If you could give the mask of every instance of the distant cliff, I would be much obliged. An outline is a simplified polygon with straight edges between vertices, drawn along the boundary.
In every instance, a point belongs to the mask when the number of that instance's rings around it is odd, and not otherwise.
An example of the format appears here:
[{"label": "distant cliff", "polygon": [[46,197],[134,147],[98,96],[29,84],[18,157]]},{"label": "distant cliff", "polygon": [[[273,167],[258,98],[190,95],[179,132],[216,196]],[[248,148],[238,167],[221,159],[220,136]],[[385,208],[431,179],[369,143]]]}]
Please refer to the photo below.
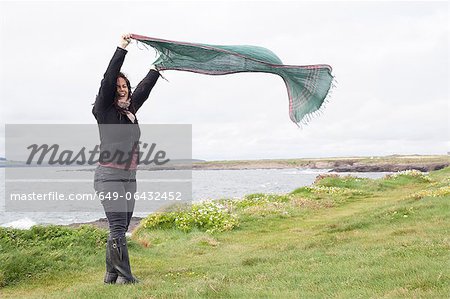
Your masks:
[{"label": "distant cliff", "polygon": [[426,172],[441,169],[450,165],[450,156],[446,155],[436,156],[429,156],[413,155],[409,156],[391,155],[393,156],[375,157],[355,157],[304,159],[263,160],[218,161],[204,162],[193,163],[193,169],[224,170],[257,169],[284,169],[289,168],[312,169],[328,169],[335,172],[394,172],[412,169]]}]

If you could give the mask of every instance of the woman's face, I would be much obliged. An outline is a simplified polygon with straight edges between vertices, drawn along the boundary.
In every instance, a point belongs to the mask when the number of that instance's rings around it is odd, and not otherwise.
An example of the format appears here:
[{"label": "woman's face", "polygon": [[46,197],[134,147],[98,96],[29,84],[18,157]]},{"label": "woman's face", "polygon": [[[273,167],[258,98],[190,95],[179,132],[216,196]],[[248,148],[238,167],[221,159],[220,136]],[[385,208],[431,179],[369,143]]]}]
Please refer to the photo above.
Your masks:
[{"label": "woman's face", "polygon": [[118,102],[126,103],[129,99],[129,92],[128,87],[124,78],[120,77],[118,79],[117,77],[116,88],[117,86],[116,93],[116,98]]}]

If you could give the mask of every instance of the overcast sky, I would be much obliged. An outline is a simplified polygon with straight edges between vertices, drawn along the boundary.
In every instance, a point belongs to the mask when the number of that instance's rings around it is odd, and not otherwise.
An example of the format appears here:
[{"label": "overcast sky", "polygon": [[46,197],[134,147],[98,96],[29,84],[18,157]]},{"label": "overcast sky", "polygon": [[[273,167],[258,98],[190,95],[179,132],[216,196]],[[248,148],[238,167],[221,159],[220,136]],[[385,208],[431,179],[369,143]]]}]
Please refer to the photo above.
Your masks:
[{"label": "overcast sky", "polygon": [[[321,114],[300,130],[289,118],[287,92],[282,79],[276,75],[250,73],[221,76],[211,76],[175,71],[162,72],[169,81],[159,80],[149,99],[137,115],[141,123],[164,123],[193,124],[193,157],[207,160],[230,159],[286,158],[408,154],[444,154],[450,150],[449,71],[449,2],[236,2],[128,2],[0,2],[0,77],[1,97],[0,156],[4,156],[4,125],[19,123],[31,124],[50,123],[95,123],[91,110],[103,74],[122,33],[134,33],[148,36],[181,41],[228,45],[248,44],[266,47],[278,55],[285,64],[330,64],[338,83]],[[123,69],[135,87],[156,57],[154,51],[131,44]]]}]

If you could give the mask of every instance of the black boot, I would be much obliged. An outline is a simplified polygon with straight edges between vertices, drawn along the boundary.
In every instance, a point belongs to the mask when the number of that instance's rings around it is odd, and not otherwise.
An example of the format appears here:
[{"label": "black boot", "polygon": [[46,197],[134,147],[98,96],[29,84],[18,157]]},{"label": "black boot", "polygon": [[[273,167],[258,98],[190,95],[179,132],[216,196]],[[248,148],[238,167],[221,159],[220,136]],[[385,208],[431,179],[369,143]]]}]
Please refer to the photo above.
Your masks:
[{"label": "black boot", "polygon": [[109,237],[107,241],[106,252],[106,272],[104,278],[104,283],[109,284],[115,284],[118,277],[118,273],[114,267],[111,260],[112,242],[112,241]]},{"label": "black boot", "polygon": [[117,272],[118,276],[115,284],[123,284],[136,283],[139,281],[132,275],[131,271],[128,251],[126,237],[121,237],[123,238],[112,239],[111,246],[111,261],[114,268]]}]

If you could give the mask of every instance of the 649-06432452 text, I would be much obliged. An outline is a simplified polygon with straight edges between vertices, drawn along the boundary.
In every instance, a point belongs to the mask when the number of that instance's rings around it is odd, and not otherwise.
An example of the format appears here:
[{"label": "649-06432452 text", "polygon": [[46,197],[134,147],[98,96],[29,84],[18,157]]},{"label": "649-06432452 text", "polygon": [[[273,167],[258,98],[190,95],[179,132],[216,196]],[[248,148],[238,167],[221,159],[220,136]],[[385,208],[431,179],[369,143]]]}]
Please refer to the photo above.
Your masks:
[{"label": "649-06432452 text", "polygon": [[70,193],[68,194],[55,191],[51,191],[46,193],[38,193],[34,192],[26,193],[10,193],[9,199],[13,201],[77,201],[108,200],[114,201],[123,199],[127,200],[146,201],[182,201],[182,192],[177,191],[157,192],[148,191],[144,192],[127,192],[124,194],[120,194],[117,192],[106,192],[84,193]]}]

